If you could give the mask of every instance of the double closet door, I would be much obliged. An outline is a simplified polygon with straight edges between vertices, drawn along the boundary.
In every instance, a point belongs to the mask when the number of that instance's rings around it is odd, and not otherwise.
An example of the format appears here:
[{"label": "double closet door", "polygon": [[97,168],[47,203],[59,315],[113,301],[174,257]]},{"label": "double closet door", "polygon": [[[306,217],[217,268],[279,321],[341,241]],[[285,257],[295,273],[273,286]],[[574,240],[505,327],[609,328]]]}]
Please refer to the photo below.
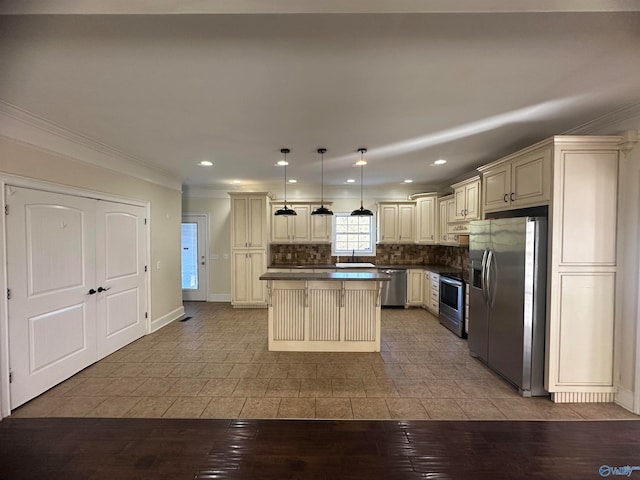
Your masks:
[{"label": "double closet door", "polygon": [[147,303],[145,265],[147,243],[144,207],[18,187],[7,186],[5,194],[8,208],[6,217],[9,345],[11,380],[11,409],[15,408],[95,362],[147,333],[146,308]]}]

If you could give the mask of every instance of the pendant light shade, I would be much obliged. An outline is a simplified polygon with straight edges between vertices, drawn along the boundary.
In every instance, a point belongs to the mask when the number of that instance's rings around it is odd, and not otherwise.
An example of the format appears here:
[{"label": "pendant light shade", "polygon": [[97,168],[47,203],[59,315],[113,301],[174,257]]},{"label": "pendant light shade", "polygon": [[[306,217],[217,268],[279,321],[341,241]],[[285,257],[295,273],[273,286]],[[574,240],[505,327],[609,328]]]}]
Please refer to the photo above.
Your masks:
[{"label": "pendant light shade", "polygon": [[366,163],[364,160],[363,155],[367,150],[366,148],[359,148],[358,151],[361,155],[360,161],[356,164],[360,166],[361,172],[361,203],[360,208],[355,210],[351,212],[351,216],[373,216],[373,212],[371,210],[363,208],[363,168]]},{"label": "pendant light shade", "polygon": [[287,177],[286,173],[286,169],[288,164],[286,160],[286,154],[290,153],[290,149],[286,148],[282,148],[280,151],[284,156],[283,164],[284,168],[284,207],[278,210],[273,214],[276,216],[293,216],[298,215],[296,211],[287,207],[286,194]]},{"label": "pendant light shade", "polygon": [[320,148],[316,151],[321,155],[321,206],[315,209],[310,215],[318,215],[322,216],[333,215],[332,211],[324,206],[323,187],[323,157],[327,150],[324,148]]}]

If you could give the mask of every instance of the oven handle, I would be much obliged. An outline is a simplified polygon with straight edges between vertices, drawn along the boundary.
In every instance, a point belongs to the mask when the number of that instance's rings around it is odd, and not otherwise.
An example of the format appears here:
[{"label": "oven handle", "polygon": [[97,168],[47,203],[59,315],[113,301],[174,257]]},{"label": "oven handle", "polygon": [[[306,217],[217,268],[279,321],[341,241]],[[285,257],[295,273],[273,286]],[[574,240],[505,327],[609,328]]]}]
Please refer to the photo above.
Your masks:
[{"label": "oven handle", "polygon": [[454,286],[459,287],[463,286],[462,285],[462,282],[458,280],[451,279],[447,277],[443,277],[441,274],[440,278],[440,282],[443,283]]}]

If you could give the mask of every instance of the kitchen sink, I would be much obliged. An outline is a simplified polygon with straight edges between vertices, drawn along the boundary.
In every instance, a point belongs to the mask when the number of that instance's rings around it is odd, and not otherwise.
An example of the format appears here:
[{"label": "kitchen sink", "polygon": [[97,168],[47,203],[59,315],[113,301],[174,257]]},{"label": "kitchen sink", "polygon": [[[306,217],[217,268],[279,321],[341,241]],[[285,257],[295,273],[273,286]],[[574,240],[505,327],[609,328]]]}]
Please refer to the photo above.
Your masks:
[{"label": "kitchen sink", "polygon": [[344,263],[337,263],[335,264],[336,268],[375,268],[375,265],[371,263],[361,262],[362,263],[354,262],[348,262]]}]

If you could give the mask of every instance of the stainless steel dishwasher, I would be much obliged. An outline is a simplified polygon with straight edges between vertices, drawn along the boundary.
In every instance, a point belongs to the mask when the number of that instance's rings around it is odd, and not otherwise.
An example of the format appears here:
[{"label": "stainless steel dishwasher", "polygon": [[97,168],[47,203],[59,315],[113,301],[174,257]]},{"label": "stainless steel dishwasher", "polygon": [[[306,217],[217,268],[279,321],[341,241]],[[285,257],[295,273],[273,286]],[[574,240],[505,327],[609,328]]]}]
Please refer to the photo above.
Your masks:
[{"label": "stainless steel dishwasher", "polygon": [[387,269],[379,269],[379,272],[388,274],[391,278],[391,280],[387,282],[382,282],[381,303],[382,306],[400,306],[404,307],[406,305],[407,289],[407,276],[406,269],[397,269],[389,268]]}]

